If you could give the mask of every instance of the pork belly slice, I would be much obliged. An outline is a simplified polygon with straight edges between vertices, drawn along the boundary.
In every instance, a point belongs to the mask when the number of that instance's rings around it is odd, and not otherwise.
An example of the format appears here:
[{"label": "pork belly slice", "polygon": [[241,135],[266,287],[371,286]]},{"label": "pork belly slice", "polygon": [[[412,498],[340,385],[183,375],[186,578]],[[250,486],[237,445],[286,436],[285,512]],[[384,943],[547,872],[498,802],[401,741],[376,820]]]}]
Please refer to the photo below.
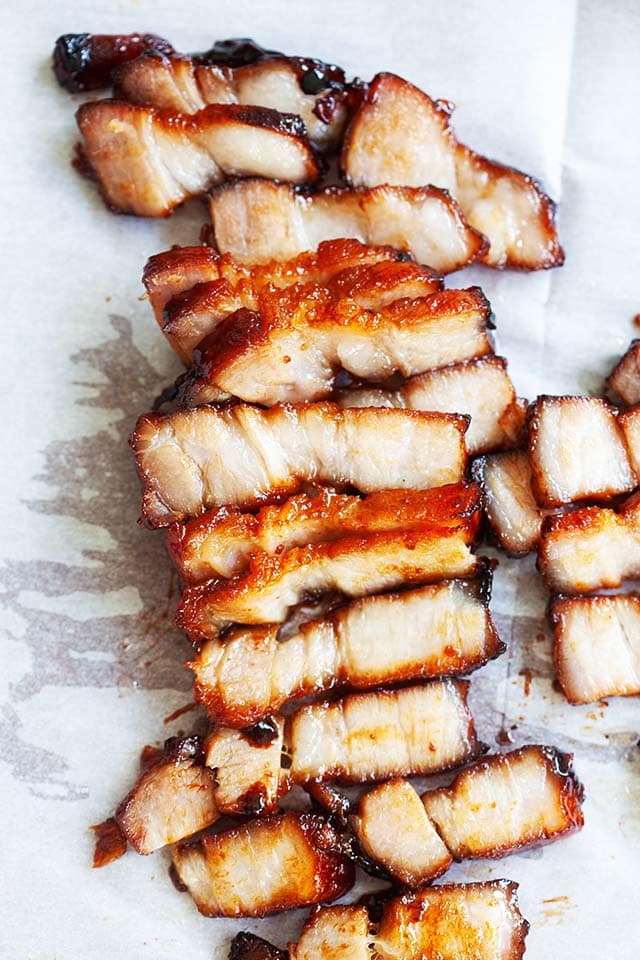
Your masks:
[{"label": "pork belly slice", "polygon": [[313,780],[337,780],[343,783],[360,783],[385,780],[393,777],[426,775],[454,767],[478,755],[484,749],[477,739],[472,716],[467,705],[468,682],[450,680],[394,690],[351,694],[338,701],[315,703],[301,708],[291,718],[285,737],[291,757],[290,774],[293,782],[302,783]]},{"label": "pork belly slice", "polygon": [[640,403],[640,339],[634,339],[626,352],[618,362],[606,380],[609,386],[625,404],[632,405]]},{"label": "pork belly slice", "polygon": [[434,826],[428,817],[416,791],[407,781],[395,779],[375,788],[360,799],[357,812],[350,821],[360,847],[375,862],[383,866],[392,877],[408,887],[418,887],[443,874],[451,864],[452,858]]},{"label": "pork belly slice", "polygon": [[499,960],[520,960],[524,954],[528,924],[521,915],[517,901],[517,884],[502,879],[491,882],[433,886],[414,893],[408,893],[386,904],[373,941],[376,954],[384,960]]},{"label": "pork belly slice", "polygon": [[625,410],[620,413],[618,419],[628,450],[632,469],[636,476],[640,478],[640,405],[636,405]]},{"label": "pork belly slice", "polygon": [[474,478],[481,486],[483,493],[484,509],[491,528],[499,544],[510,556],[521,557],[535,550],[539,541],[542,522],[548,512],[539,507],[534,497],[531,484],[532,475],[528,452],[524,450],[515,450],[482,457],[473,463],[472,471]]},{"label": "pork belly slice", "polygon": [[52,59],[53,70],[58,83],[70,93],[99,89],[110,85],[113,71],[116,67],[133,60],[148,52],[170,55],[174,52],[171,44],[162,38],[152,34],[106,35],[97,35],[86,33],[61,35],[55,42]]},{"label": "pork belly slice", "polygon": [[584,790],[573,774],[571,757],[551,747],[533,745],[505,754],[499,754],[477,761],[458,774],[452,784],[423,794],[422,799],[428,816],[435,826],[444,843],[456,861],[472,858],[501,857],[510,852],[549,842],[580,829],[584,822],[581,806]]},{"label": "pork belly slice", "polygon": [[[364,287],[364,295],[329,296],[322,302],[317,292],[302,300],[295,288],[276,294],[265,292],[260,296],[257,311],[240,310],[220,323],[194,350],[194,367],[181,382],[179,400],[190,407],[232,396],[266,405],[327,398],[333,390],[336,373],[342,370],[362,380],[382,381],[398,373],[409,377],[426,369],[491,353],[489,304],[479,288],[464,290],[444,290],[418,299],[405,299],[413,294],[413,277],[408,284],[400,281],[388,293],[378,294],[374,275],[370,288]],[[415,265],[381,264],[367,271],[374,273],[415,271]],[[388,296],[398,298],[385,305]]]},{"label": "pork belly slice", "polygon": [[428,527],[457,527],[461,521],[469,521],[473,534],[479,523],[480,491],[476,484],[451,484],[426,490],[382,490],[363,497],[337,493],[332,489],[320,488],[312,494],[303,493],[290,498],[282,504],[263,507],[257,514],[242,513],[237,509],[224,507],[206,513],[183,524],[174,524],[167,533],[167,548],[184,582],[195,583],[216,577],[231,578],[248,568],[251,555],[259,551],[278,555],[294,547],[335,540],[354,534],[365,536],[375,532],[404,531]]},{"label": "pork belly slice", "polygon": [[257,730],[238,730],[219,727],[212,731],[205,742],[205,765],[214,771],[216,781],[215,800],[219,813],[234,816],[243,816],[267,813],[276,811],[280,781],[281,757],[285,722],[280,718],[270,718]]},{"label": "pork belly slice", "polygon": [[559,682],[569,702],[576,704],[593,702],[603,697],[636,695],[640,694],[640,593],[624,595],[566,598],[554,598],[550,607],[550,618],[554,628],[554,659]]},{"label": "pork belly slice", "polygon": [[395,531],[345,537],[338,540],[294,548],[281,555],[255,554],[251,559],[247,571],[227,580],[213,580],[185,588],[176,615],[176,625],[185,629],[192,639],[214,638],[230,624],[283,623],[291,611],[307,597],[338,591],[346,597],[358,597],[411,584],[435,582],[445,578],[472,576],[479,568],[480,561],[473,555],[470,545],[473,526],[462,520],[458,526],[439,528],[431,525],[408,532]]},{"label": "pork belly slice", "polygon": [[[368,946],[371,941],[371,924],[366,906],[350,905],[315,908],[305,924],[297,943],[290,943],[288,953],[289,960],[371,960],[372,953]],[[236,960],[251,960],[245,954]]]},{"label": "pork belly slice", "polygon": [[348,891],[354,883],[354,869],[348,859],[335,851],[339,839],[327,820],[315,814],[290,812],[254,820],[217,834],[206,835],[194,843],[178,845],[173,852],[173,862],[181,882],[186,886],[200,912],[208,917],[259,917],[338,898]]},{"label": "pork belly slice", "polygon": [[395,389],[360,386],[345,389],[338,392],[335,399],[343,407],[380,406],[467,414],[472,418],[466,436],[467,447],[471,456],[517,445],[522,442],[526,416],[526,403],[517,399],[513,384],[507,372],[507,363],[503,358],[491,356],[452,364],[414,376]]},{"label": "pork belly slice", "polygon": [[292,637],[279,641],[277,625],[232,630],[223,640],[205,642],[189,666],[195,673],[194,695],[218,721],[233,726],[246,726],[280,710],[287,701],[339,688],[365,689],[381,685],[468,673],[503,652],[504,647],[495,630],[488,607],[491,574],[488,569],[478,581],[453,580],[400,593],[366,597],[343,606],[325,618],[304,623]]},{"label": "pork belly slice", "polygon": [[462,481],[466,466],[465,433],[469,418],[452,415],[388,409],[341,410],[330,402],[295,406],[279,405],[267,410],[241,404],[223,410],[206,407],[163,415],[150,413],[140,418],[130,439],[143,485],[142,515],[151,527],[167,526],[221,505],[236,505],[248,508],[283,499],[299,490],[306,482],[354,486],[364,493],[393,488],[424,489]]},{"label": "pork belly slice", "polygon": [[640,577],[640,501],[635,493],[617,512],[609,508],[585,507],[561,516],[550,517],[543,523],[538,555],[538,566],[547,586],[552,592],[564,594],[580,594],[619,586],[623,580]]},{"label": "pork belly slice", "polygon": [[453,105],[445,101],[435,101],[410,83],[393,74],[381,73],[374,78],[346,134],[341,161],[347,180],[357,187],[372,187],[378,184],[398,184],[412,186],[430,184],[448,190],[459,204],[469,224],[489,239],[490,245],[480,258],[492,267],[514,267],[530,270],[560,266],[565,257],[558,241],[554,220],[555,206],[533,178],[519,171],[487,159],[457,141],[449,123]]},{"label": "pork belly slice", "polygon": [[83,104],[76,113],[84,155],[99,182],[101,191],[108,205],[115,211],[153,217],[166,216],[187,198],[204,192],[227,177],[258,175],[298,183],[311,183],[318,179],[319,168],[300,118],[259,107],[248,107],[231,104],[213,104],[192,115],[166,112],[117,100],[100,100]]},{"label": "pork belly slice", "polygon": [[353,237],[367,244],[386,244],[411,253],[416,260],[444,274],[459,269],[478,258],[486,248],[485,238],[467,224],[457,205],[446,192],[430,186],[415,187],[381,186],[370,189],[332,188],[313,194],[303,193],[286,184],[275,184],[259,180],[248,180],[216,189],[210,197],[210,211],[218,249],[246,263],[264,263],[273,259],[288,260],[306,250],[316,249],[320,242],[338,237]]},{"label": "pork belly slice", "polygon": [[116,811],[115,818],[123,833],[138,853],[149,854],[164,846],[185,838],[209,826],[218,819],[219,813],[215,800],[216,784],[213,773],[203,765],[199,738],[191,737],[185,739],[167,741],[164,754],[146,768],[131,791],[123,800]]},{"label": "pork belly slice", "polygon": [[544,507],[556,507],[586,499],[609,499],[618,494],[629,492],[637,485],[636,475],[629,462],[624,432],[619,425],[616,408],[599,398],[579,396],[540,396],[533,405],[529,425],[529,455],[532,471],[532,489],[538,504]]}]

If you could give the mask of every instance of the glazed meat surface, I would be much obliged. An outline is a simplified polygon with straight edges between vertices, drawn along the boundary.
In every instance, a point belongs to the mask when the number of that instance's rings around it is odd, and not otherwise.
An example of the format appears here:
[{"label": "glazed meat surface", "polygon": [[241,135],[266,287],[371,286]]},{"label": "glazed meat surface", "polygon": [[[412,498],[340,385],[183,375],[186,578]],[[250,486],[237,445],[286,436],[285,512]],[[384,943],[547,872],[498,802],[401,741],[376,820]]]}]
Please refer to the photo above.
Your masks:
[{"label": "glazed meat surface", "polygon": [[558,680],[567,699],[572,703],[588,703],[604,697],[636,695],[640,694],[640,594],[565,598],[555,598],[551,604],[550,616],[554,629],[554,658]]},{"label": "glazed meat surface", "polygon": [[443,273],[459,269],[478,258],[486,248],[485,239],[466,223],[457,205],[447,193],[432,187],[381,186],[370,189],[330,188],[312,195],[300,193],[287,184],[274,184],[259,180],[249,180],[215,189],[210,199],[210,211],[218,249],[245,263],[264,263],[274,259],[287,260],[307,250],[315,250],[320,242],[339,237],[353,237],[365,243],[389,245],[412,254],[415,260]]},{"label": "glazed meat surface", "polygon": [[167,526],[220,505],[255,506],[293,494],[306,482],[353,485],[365,493],[395,487],[424,489],[462,481],[466,465],[465,433],[468,419],[454,415],[383,409],[341,410],[330,403],[293,406],[281,405],[265,411],[245,404],[222,410],[206,407],[166,415],[148,414],[139,419],[131,441],[143,487],[142,514],[150,526]]},{"label": "glazed meat surface", "polygon": [[161,54],[169,55],[173,53],[173,48],[169,42],[153,34],[99,35],[81,33],[61,35],[55,42],[52,61],[54,73],[59,84],[71,93],[75,93],[102,88],[110,85],[114,69],[151,51]]},{"label": "glazed meat surface", "polygon": [[232,816],[242,816],[267,813],[276,811],[280,782],[281,755],[284,735],[284,721],[280,718],[270,718],[267,727],[268,742],[256,741],[251,738],[251,732],[218,727],[208,737],[205,743],[205,765],[214,772],[216,781],[215,802],[220,813]]},{"label": "glazed meat surface", "polygon": [[504,651],[488,611],[488,589],[483,581],[451,581],[393,594],[368,597],[349,603],[322,619],[304,623],[292,637],[279,641],[277,626],[233,630],[223,641],[213,640],[204,644],[190,665],[195,674],[194,695],[217,720],[232,726],[245,726],[279,710],[289,700],[346,686],[359,690],[381,685],[467,673]]},{"label": "glazed meat surface", "polygon": [[539,541],[542,522],[547,512],[538,506],[532,491],[532,472],[527,450],[515,450],[483,457],[474,462],[472,472],[483,491],[484,508],[491,528],[500,546],[511,556],[519,557],[534,551]]},{"label": "glazed meat surface", "polygon": [[413,85],[393,74],[383,73],[375,77],[347,132],[342,153],[342,167],[350,183],[357,187],[372,187],[378,184],[399,184],[411,186],[430,184],[448,190],[457,201],[470,225],[488,238],[490,245],[482,257],[484,262],[495,267],[511,266],[529,270],[559,266],[564,259],[554,224],[554,205],[530,176],[481,156],[457,141],[450,126],[451,103],[433,100]]},{"label": "glazed meat surface", "polygon": [[616,365],[607,380],[609,386],[626,405],[640,404],[640,339],[634,339],[631,343],[629,348]]},{"label": "glazed meat surface", "polygon": [[[341,906],[323,907],[312,913],[305,924],[298,942],[289,944],[288,960],[371,960],[371,952],[369,948],[371,923],[365,906],[343,905]],[[246,960],[243,956],[237,960]]]},{"label": "glazed meat surface", "polygon": [[99,182],[102,194],[110,207],[120,212],[155,217],[167,215],[186,198],[203,193],[228,176],[238,177],[256,175],[302,184],[315,182],[319,175],[318,166],[299,118],[258,107],[247,107],[230,104],[213,104],[192,115],[165,112],[116,100],[102,100],[85,103],[76,114],[85,157]]}]

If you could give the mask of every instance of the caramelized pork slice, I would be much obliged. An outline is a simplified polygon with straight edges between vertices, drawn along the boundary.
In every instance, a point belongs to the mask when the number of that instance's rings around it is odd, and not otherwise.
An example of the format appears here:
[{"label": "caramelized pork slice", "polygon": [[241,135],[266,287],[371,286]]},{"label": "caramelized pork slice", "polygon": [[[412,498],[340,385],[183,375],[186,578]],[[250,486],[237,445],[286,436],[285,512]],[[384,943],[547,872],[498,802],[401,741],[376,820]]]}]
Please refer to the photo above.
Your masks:
[{"label": "caramelized pork slice", "polygon": [[515,450],[483,457],[473,463],[473,476],[483,490],[484,507],[490,526],[500,545],[510,556],[521,557],[535,550],[539,541],[542,522],[548,512],[539,507],[533,495],[531,481],[533,476],[527,450]]},{"label": "caramelized pork slice", "polygon": [[173,862],[181,882],[186,886],[200,912],[208,917],[259,917],[338,898],[349,890],[354,882],[354,867],[345,857],[335,852],[338,838],[329,823],[318,815],[292,812],[254,820],[217,834],[203,836],[198,842],[178,845],[173,852]]},{"label": "caramelized pork slice", "polygon": [[453,105],[445,101],[435,101],[410,83],[393,74],[381,73],[375,77],[347,132],[342,153],[342,167],[350,183],[357,187],[372,187],[378,184],[398,184],[412,186],[430,184],[448,190],[458,203],[471,226],[488,238],[490,245],[482,257],[483,262],[495,267],[507,266],[530,270],[560,266],[565,257],[558,241],[554,220],[554,204],[533,178],[519,171],[487,159],[457,141],[449,123]]},{"label": "caramelized pork slice", "polygon": [[640,694],[640,594],[566,598],[554,598],[550,608],[550,616],[554,629],[554,657],[558,680],[569,702],[576,704],[593,702],[603,697],[636,695]]},{"label": "caramelized pork slice", "polygon": [[634,339],[625,353],[608,376],[607,381],[609,386],[625,404],[632,405],[640,403],[640,339]]},{"label": "caramelized pork slice", "polygon": [[488,609],[490,570],[476,581],[453,580],[400,593],[366,597],[339,608],[324,619],[306,622],[288,640],[279,640],[277,626],[235,629],[223,639],[205,642],[189,666],[195,673],[194,695],[218,721],[235,727],[249,725],[281,709],[287,701],[343,687],[357,690],[420,679],[430,679],[467,673],[503,652],[504,647],[497,634]]},{"label": "caramelized pork slice", "polygon": [[640,405],[636,405],[621,412],[618,419],[627,447],[632,468],[636,476],[640,479]]},{"label": "caramelized pork slice", "polygon": [[383,866],[391,876],[406,886],[413,887],[421,886],[444,873],[450,866],[452,858],[433,824],[428,817],[418,795],[408,781],[395,779],[375,788],[360,799],[357,815],[351,817],[351,825],[361,848],[373,861]]},{"label": "caramelized pork slice", "polygon": [[636,475],[630,464],[624,436],[619,424],[616,409],[602,399],[580,396],[540,396],[533,405],[529,425],[529,455],[532,471],[532,489],[539,506],[555,507],[590,498],[607,500],[618,494],[629,492],[637,485]]},{"label": "caramelized pork slice", "polygon": [[283,743],[284,721],[279,718],[268,718],[256,729],[237,730],[220,727],[214,729],[205,742],[205,765],[214,771],[216,782],[214,797],[219,813],[234,816],[246,816],[272,812],[276,811],[280,781],[281,757]]},{"label": "caramelized pork slice", "polygon": [[555,593],[580,594],[619,586],[623,580],[640,577],[640,500],[634,494],[617,512],[609,508],[585,507],[562,516],[550,517],[543,523],[538,556],[538,566],[548,588]]},{"label": "caramelized pork slice", "polygon": [[456,527],[462,519],[477,526],[480,507],[480,491],[476,484],[451,484],[423,491],[409,490],[383,490],[364,497],[336,493],[333,489],[319,488],[315,493],[294,495],[282,504],[264,507],[255,514],[243,513],[236,509],[224,507],[170,528],[167,537],[167,548],[183,580],[188,583],[196,583],[216,577],[232,577],[247,569],[252,555],[259,551],[279,555],[294,547],[335,540],[354,534],[365,536],[374,533],[432,527]]},{"label": "caramelized pork slice", "polygon": [[52,60],[53,70],[58,83],[71,94],[110,86],[114,69],[149,52],[170,55],[174,52],[170,43],[162,38],[151,34],[107,35],[97,35],[86,33],[61,35],[55,42]]},{"label": "caramelized pork slice", "polygon": [[517,400],[513,384],[508,374],[506,361],[500,357],[483,357],[427,371],[406,381],[396,389],[385,389],[366,386],[353,387],[339,391],[336,397],[338,403],[344,407],[382,406],[399,408],[462,413],[471,416],[471,421],[466,436],[467,446],[471,456],[517,445],[522,441],[526,414],[525,402]]},{"label": "caramelized pork slice", "polygon": [[305,924],[297,944],[289,944],[289,960],[346,960],[371,960],[372,953],[369,948],[371,923],[365,906],[345,905],[344,906],[322,907],[315,910]]},{"label": "caramelized pork slice", "polygon": [[149,854],[163,846],[185,838],[209,826],[218,819],[219,813],[215,800],[216,783],[212,772],[203,765],[200,740],[192,738],[167,741],[165,752],[143,772],[136,784],[118,807],[115,817],[124,835],[139,854]]},{"label": "caramelized pork slice", "polygon": [[281,555],[257,554],[252,556],[247,571],[227,580],[213,580],[185,588],[176,615],[176,624],[186,630],[192,639],[214,638],[231,624],[283,623],[291,611],[307,597],[336,591],[347,597],[358,597],[411,584],[435,582],[445,578],[472,576],[479,568],[479,560],[473,555],[470,544],[475,525],[462,520],[457,527],[439,527],[431,525],[408,532],[396,531],[346,537],[339,540],[294,548]]},{"label": "caramelized pork slice", "polygon": [[541,746],[528,746],[507,754],[497,755],[477,761],[459,773],[451,785],[427,792],[421,797],[427,813],[454,859],[499,857],[513,851],[549,842],[580,829],[584,821],[581,806],[583,791],[572,770],[571,757],[551,747]]},{"label": "caramelized pork slice", "polygon": [[341,700],[316,703],[303,707],[291,717],[285,738],[291,757],[290,774],[294,782],[302,783],[312,780],[337,780],[344,783],[380,781],[394,777],[424,775],[454,767],[478,755],[483,748],[477,739],[472,716],[466,703],[468,683],[460,680],[438,682],[391,691],[386,690],[348,695]]},{"label": "caramelized pork slice", "polygon": [[399,373],[407,377],[431,368],[493,352],[488,332],[491,308],[479,288],[443,291],[415,299],[405,299],[415,292],[401,279],[381,296],[375,285],[375,273],[415,271],[415,265],[381,264],[367,271],[373,274],[371,287],[356,295],[347,289],[321,299],[317,290],[302,300],[296,287],[279,293],[264,291],[259,298],[257,311],[240,310],[223,321],[194,349],[194,367],[181,382],[179,400],[190,407],[232,396],[270,406],[275,403],[323,399],[331,394],[337,372],[344,371],[362,380],[381,381]]},{"label": "caramelized pork slice", "polygon": [[110,207],[119,212],[155,217],[164,216],[189,197],[203,193],[227,177],[259,175],[300,184],[317,181],[319,168],[299,118],[258,107],[248,107],[231,104],[213,104],[192,115],[165,112],[116,100],[100,100],[83,104],[76,113],[84,156],[99,182],[102,194]]},{"label": "caramelized pork slice", "polygon": [[218,249],[246,263],[264,263],[273,259],[287,260],[306,250],[316,249],[320,242],[338,237],[354,237],[368,244],[385,244],[410,252],[419,263],[427,264],[439,272],[446,273],[459,269],[478,258],[487,247],[484,238],[467,224],[457,205],[446,192],[427,186],[416,187],[380,186],[372,189],[330,188],[314,194],[302,193],[285,184],[275,184],[257,180],[249,180],[215,189],[210,199],[210,211]]},{"label": "caramelized pork slice", "polygon": [[205,407],[163,415],[150,414],[140,417],[130,440],[143,486],[142,514],[151,527],[167,526],[223,504],[250,507],[281,500],[300,489],[305,482],[354,486],[365,493],[392,488],[424,489],[462,481],[466,465],[465,433],[469,418],[447,414],[385,409],[341,410],[331,403],[297,405],[279,405],[267,410],[241,404],[225,409]]},{"label": "caramelized pork slice", "polygon": [[376,955],[385,960],[493,960],[520,960],[524,954],[528,924],[522,917],[517,904],[517,885],[506,880],[497,880],[492,882],[433,886],[414,893],[408,893],[384,906],[383,915],[373,939]]}]

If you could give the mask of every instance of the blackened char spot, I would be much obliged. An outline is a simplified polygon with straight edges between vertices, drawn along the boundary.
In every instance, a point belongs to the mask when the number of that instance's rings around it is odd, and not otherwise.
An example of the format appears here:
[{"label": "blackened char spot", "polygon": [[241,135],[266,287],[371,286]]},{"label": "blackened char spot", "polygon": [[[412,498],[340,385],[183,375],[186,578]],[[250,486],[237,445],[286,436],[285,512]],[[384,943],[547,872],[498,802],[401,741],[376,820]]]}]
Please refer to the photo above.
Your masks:
[{"label": "blackened char spot", "polygon": [[273,717],[265,717],[253,725],[242,729],[241,732],[243,738],[256,747],[266,747],[271,744],[278,734],[278,725]]}]

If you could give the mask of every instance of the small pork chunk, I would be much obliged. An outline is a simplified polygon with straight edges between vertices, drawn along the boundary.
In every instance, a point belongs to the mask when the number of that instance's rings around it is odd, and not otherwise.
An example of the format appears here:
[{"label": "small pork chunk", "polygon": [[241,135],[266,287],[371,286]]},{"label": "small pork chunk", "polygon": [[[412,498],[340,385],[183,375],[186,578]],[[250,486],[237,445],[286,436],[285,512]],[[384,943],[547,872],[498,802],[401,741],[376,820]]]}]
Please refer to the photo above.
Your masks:
[{"label": "small pork chunk", "polygon": [[301,184],[317,181],[319,174],[318,165],[300,118],[259,107],[248,107],[231,104],[213,104],[192,115],[159,111],[151,107],[137,106],[122,101],[104,99],[83,104],[76,113],[84,156],[95,174],[106,202],[115,211],[153,217],[166,216],[187,198],[203,193],[227,177],[258,175]]},{"label": "small pork chunk", "polygon": [[303,783],[312,780],[337,780],[344,783],[358,783],[381,781],[392,777],[426,775],[456,766],[478,755],[483,748],[477,739],[472,716],[466,703],[468,683],[461,681],[443,681],[391,691],[385,690],[350,695],[338,701],[316,703],[303,707],[291,718],[285,738],[291,755],[290,772],[293,782]]},{"label": "small pork chunk", "polygon": [[363,497],[338,493],[323,487],[314,493],[294,495],[282,504],[264,507],[254,515],[225,507],[209,512],[184,524],[174,524],[167,534],[167,548],[184,582],[193,583],[216,577],[231,577],[248,568],[251,555],[259,551],[280,555],[290,548],[339,539],[354,534],[368,535],[377,532],[434,527],[455,527],[463,520],[479,522],[480,492],[476,484],[452,484],[423,491],[409,490],[382,490]]},{"label": "small pork chunk", "polygon": [[629,454],[631,465],[636,476],[640,478],[640,404],[629,408],[621,412],[618,419],[626,442]]},{"label": "small pork chunk", "polygon": [[462,413],[471,416],[471,421],[466,436],[467,449],[472,456],[518,445],[522,442],[526,413],[526,403],[518,400],[504,358],[492,356],[456,363],[412,377],[396,389],[384,389],[366,386],[348,388],[339,392],[335,398],[342,407],[380,406],[433,411]]},{"label": "small pork chunk", "polygon": [[196,842],[178,845],[173,852],[173,862],[180,880],[187,888],[200,912],[209,917],[260,917],[284,911],[336,899],[348,891],[354,884],[354,867],[344,856],[334,851],[338,843],[337,835],[328,822],[318,815],[290,812],[254,820],[220,833],[204,836]]},{"label": "small pork chunk", "polygon": [[636,695],[640,694],[640,594],[567,598],[554,598],[550,608],[550,618],[554,628],[554,658],[558,680],[569,702],[576,704],[593,702],[603,697]]},{"label": "small pork chunk", "polygon": [[255,728],[240,730],[218,727],[213,730],[205,742],[205,765],[214,771],[216,781],[215,802],[220,813],[232,816],[246,816],[274,812],[277,806],[280,783],[281,757],[284,731],[283,718],[269,718]]},{"label": "small pork chunk", "polygon": [[569,594],[580,594],[619,586],[623,580],[640,577],[640,500],[635,493],[617,512],[609,508],[585,507],[562,516],[550,517],[543,523],[538,555],[538,566],[548,588],[554,593]]},{"label": "small pork chunk", "polygon": [[61,35],[55,42],[52,59],[53,70],[58,83],[70,93],[76,93],[103,88],[111,84],[113,71],[120,66],[150,52],[169,55],[174,52],[171,44],[166,40],[153,34],[105,35],[95,35],[87,33]]},{"label": "small pork chunk", "polygon": [[305,482],[352,485],[366,493],[389,488],[425,489],[462,481],[466,466],[465,434],[469,418],[448,414],[382,409],[342,410],[330,402],[295,406],[279,405],[266,411],[243,403],[223,410],[206,407],[163,415],[153,413],[140,417],[130,440],[143,484],[142,514],[151,527],[166,526],[222,505],[254,507],[266,502],[276,502],[297,491]]},{"label": "small pork chunk", "polygon": [[149,854],[164,846],[185,838],[209,826],[218,819],[219,813],[215,799],[216,783],[212,772],[204,766],[200,755],[201,745],[197,736],[179,740],[169,740],[165,745],[165,752],[144,771],[131,791],[119,805],[115,817],[123,833],[138,853]]},{"label": "small pork chunk", "polygon": [[428,887],[416,893],[409,893],[385,905],[383,915],[373,939],[376,955],[384,960],[521,960],[524,954],[528,924],[522,917],[517,904],[517,885],[504,879],[490,882]]},{"label": "small pork chunk", "polygon": [[621,493],[630,492],[637,484],[636,476],[630,464],[624,436],[619,424],[616,409],[602,399],[582,396],[540,396],[533,405],[529,425],[529,455],[532,471],[532,489],[537,502],[541,507],[556,507],[591,498],[607,500]]},{"label": "small pork chunk", "polygon": [[215,638],[221,630],[234,623],[283,623],[292,609],[309,595],[336,592],[355,598],[405,585],[434,582],[442,579],[474,575],[480,564],[471,551],[472,528],[468,522],[461,521],[458,527],[442,528],[428,526],[408,532],[396,531],[349,537],[290,550],[282,555],[257,554],[252,557],[247,571],[227,580],[214,580],[185,588],[176,615],[176,624],[186,630],[192,639]]},{"label": "small pork chunk", "polygon": [[285,184],[269,183],[263,180],[246,180],[215,189],[210,198],[210,212],[218,249],[246,263],[264,263],[273,259],[287,260],[306,250],[316,249],[321,241],[339,237],[353,237],[367,244],[386,244],[411,253],[416,260],[442,273],[459,269],[478,258],[487,247],[484,238],[466,223],[457,205],[446,192],[430,187],[379,186],[372,189],[329,188],[314,194],[302,193]]},{"label": "small pork chunk", "polygon": [[618,362],[607,378],[608,385],[626,405],[632,405],[640,403],[640,339],[634,339],[626,352]]},{"label": "small pork chunk", "polygon": [[[369,949],[370,937],[370,922],[367,910],[364,906],[345,905],[343,906],[323,907],[315,910],[305,924],[297,944],[289,944],[289,960],[371,960],[372,955]],[[249,960],[249,958],[238,958],[238,960]]]},{"label": "small pork chunk", "polygon": [[350,821],[359,844],[367,856],[385,868],[390,875],[405,885],[411,887],[421,886],[444,873],[450,866],[452,858],[434,826],[428,817],[416,791],[407,781],[395,779],[375,788],[360,799],[357,815],[353,816]]},{"label": "small pork chunk", "polygon": [[468,222],[489,239],[491,245],[482,257],[483,262],[495,267],[509,266],[530,270],[560,266],[564,260],[554,224],[554,204],[533,178],[519,171],[487,159],[457,141],[449,124],[453,105],[445,101],[435,101],[410,83],[393,74],[381,73],[375,77],[346,134],[342,154],[342,166],[349,182],[358,187],[372,187],[378,184],[399,184],[411,186],[430,184],[448,190],[459,203]]},{"label": "small pork chunk", "polygon": [[427,813],[456,862],[471,858],[500,857],[510,852],[552,841],[560,836],[580,830],[584,823],[581,805],[584,790],[573,774],[571,756],[547,746],[529,746],[503,755],[499,754],[477,761],[459,773],[451,785],[425,793],[422,798]]},{"label": "small pork chunk", "polygon": [[[337,374],[345,371],[355,378],[379,383],[394,375],[411,376],[425,370],[491,353],[490,306],[479,288],[446,290],[409,300],[415,292],[415,264],[385,263],[367,269],[357,292],[349,282],[323,296],[317,288],[304,297],[297,286],[284,291],[262,291],[255,310],[242,309],[226,318],[193,350],[194,368],[180,380],[179,402],[190,407],[233,397],[269,406],[275,403],[323,399],[331,395]],[[382,286],[377,282],[386,276],[389,280]]]},{"label": "small pork chunk", "polygon": [[246,931],[242,931],[235,936],[231,943],[229,954],[229,960],[291,960],[288,951],[279,949],[264,939]]},{"label": "small pork chunk", "polygon": [[343,606],[324,619],[303,623],[292,637],[279,641],[277,626],[236,629],[225,636],[224,641],[214,640],[205,643],[189,666],[195,673],[194,695],[220,723],[244,727],[280,710],[287,701],[339,688],[365,689],[386,684],[457,675],[470,672],[503,652],[504,647],[494,627],[488,607],[491,575],[489,569],[476,581],[449,581],[399,593],[366,597]]},{"label": "small pork chunk", "polygon": [[490,526],[500,545],[510,556],[521,557],[533,551],[538,544],[543,517],[549,512],[541,509],[536,503],[531,486],[532,473],[527,450],[516,450],[483,457],[473,463],[473,476],[483,489],[484,507]]}]

